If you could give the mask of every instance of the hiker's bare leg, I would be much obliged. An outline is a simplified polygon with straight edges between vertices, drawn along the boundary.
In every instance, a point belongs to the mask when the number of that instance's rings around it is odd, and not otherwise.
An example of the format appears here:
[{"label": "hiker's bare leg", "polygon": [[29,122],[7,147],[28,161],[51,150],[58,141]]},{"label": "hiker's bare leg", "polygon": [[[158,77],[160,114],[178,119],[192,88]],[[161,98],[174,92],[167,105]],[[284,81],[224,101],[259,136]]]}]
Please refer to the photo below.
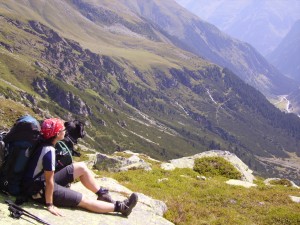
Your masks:
[{"label": "hiker's bare leg", "polygon": [[100,201],[92,199],[89,199],[83,196],[82,200],[81,201],[78,205],[78,206],[93,212],[100,213],[104,213],[113,212],[114,210],[115,205],[111,203],[103,202],[105,201]]},{"label": "hiker's bare leg", "polygon": [[74,169],[74,179],[75,179],[79,178],[82,183],[86,188],[90,190],[94,193],[98,191],[100,187],[97,183],[92,172],[87,167],[85,163],[83,162],[75,162],[77,163],[73,163]]}]

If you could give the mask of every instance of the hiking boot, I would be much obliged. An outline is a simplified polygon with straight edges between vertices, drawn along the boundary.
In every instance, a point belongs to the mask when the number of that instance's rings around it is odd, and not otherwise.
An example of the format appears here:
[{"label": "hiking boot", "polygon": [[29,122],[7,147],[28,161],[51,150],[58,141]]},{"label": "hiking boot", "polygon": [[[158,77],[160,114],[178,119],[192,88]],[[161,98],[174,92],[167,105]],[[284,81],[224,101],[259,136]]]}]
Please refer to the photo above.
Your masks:
[{"label": "hiking boot", "polygon": [[133,208],[134,208],[138,201],[138,195],[136,193],[132,193],[130,197],[122,202],[117,201],[116,203],[117,205],[117,210],[115,211],[120,212],[123,214],[121,215],[128,216],[131,212]]},{"label": "hiking boot", "polygon": [[109,192],[108,189],[101,187],[99,191],[97,192],[98,196],[97,200],[103,201],[115,204],[115,202],[111,197],[111,195],[107,192]]}]

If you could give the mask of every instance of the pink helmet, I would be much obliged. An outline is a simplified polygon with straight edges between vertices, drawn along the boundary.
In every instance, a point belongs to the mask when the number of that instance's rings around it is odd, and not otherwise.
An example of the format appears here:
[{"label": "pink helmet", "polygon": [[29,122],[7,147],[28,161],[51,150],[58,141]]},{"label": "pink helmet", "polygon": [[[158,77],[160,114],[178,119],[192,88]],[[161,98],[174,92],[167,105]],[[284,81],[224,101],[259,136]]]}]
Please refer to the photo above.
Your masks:
[{"label": "pink helmet", "polygon": [[52,118],[44,120],[41,127],[41,131],[44,138],[47,139],[51,138],[55,136],[61,131],[64,129],[64,121],[60,120],[62,119],[55,118]]}]

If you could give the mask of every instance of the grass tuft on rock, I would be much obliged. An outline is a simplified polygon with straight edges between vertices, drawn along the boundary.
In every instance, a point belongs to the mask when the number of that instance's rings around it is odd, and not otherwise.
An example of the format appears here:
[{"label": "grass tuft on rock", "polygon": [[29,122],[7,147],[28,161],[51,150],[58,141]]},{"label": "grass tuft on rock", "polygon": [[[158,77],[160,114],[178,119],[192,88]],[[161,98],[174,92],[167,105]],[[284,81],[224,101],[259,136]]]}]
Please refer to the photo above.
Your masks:
[{"label": "grass tuft on rock", "polygon": [[229,162],[223,158],[221,157],[202,157],[204,158],[199,158],[195,160],[193,169],[200,174],[206,176],[223,176],[230,179],[241,179],[241,173]]}]

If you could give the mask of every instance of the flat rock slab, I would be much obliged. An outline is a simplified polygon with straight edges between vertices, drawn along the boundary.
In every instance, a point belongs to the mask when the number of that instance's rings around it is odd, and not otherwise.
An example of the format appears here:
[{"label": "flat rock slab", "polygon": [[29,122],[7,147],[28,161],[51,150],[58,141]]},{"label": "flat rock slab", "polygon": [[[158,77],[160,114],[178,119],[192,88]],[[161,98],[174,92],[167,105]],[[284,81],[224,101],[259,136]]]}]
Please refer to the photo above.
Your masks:
[{"label": "flat rock slab", "polygon": [[300,203],[300,197],[294,196],[289,196],[293,202]]},{"label": "flat rock slab", "polygon": [[256,187],[257,185],[250,182],[238,180],[232,179],[229,180],[225,182],[230,185],[241,186],[246,187],[244,188]]},{"label": "flat rock slab", "polygon": [[[44,206],[31,201],[22,205],[22,208],[52,225],[72,225],[76,224],[81,225],[87,224],[92,225],[135,225],[155,224],[156,225],[169,225],[174,224],[162,217],[163,212],[166,208],[163,202],[153,199],[138,192],[139,197],[139,201],[136,206],[128,217],[125,217],[118,213],[100,214],[94,213],[78,208],[74,209],[68,208],[59,208],[60,212],[65,216],[61,217],[55,216],[48,212]],[[4,203],[6,199],[10,199],[6,195],[0,194],[0,224],[24,225],[27,224],[40,224],[35,221],[24,216],[19,219],[13,219],[9,214],[8,205]],[[101,185],[107,187],[111,190],[112,197],[117,200],[124,200],[132,191],[121,185],[115,180],[108,178],[103,179],[96,179]],[[95,194],[84,188],[82,184],[80,182],[72,184],[71,188],[75,190],[79,191],[89,198],[96,198]]]}]

